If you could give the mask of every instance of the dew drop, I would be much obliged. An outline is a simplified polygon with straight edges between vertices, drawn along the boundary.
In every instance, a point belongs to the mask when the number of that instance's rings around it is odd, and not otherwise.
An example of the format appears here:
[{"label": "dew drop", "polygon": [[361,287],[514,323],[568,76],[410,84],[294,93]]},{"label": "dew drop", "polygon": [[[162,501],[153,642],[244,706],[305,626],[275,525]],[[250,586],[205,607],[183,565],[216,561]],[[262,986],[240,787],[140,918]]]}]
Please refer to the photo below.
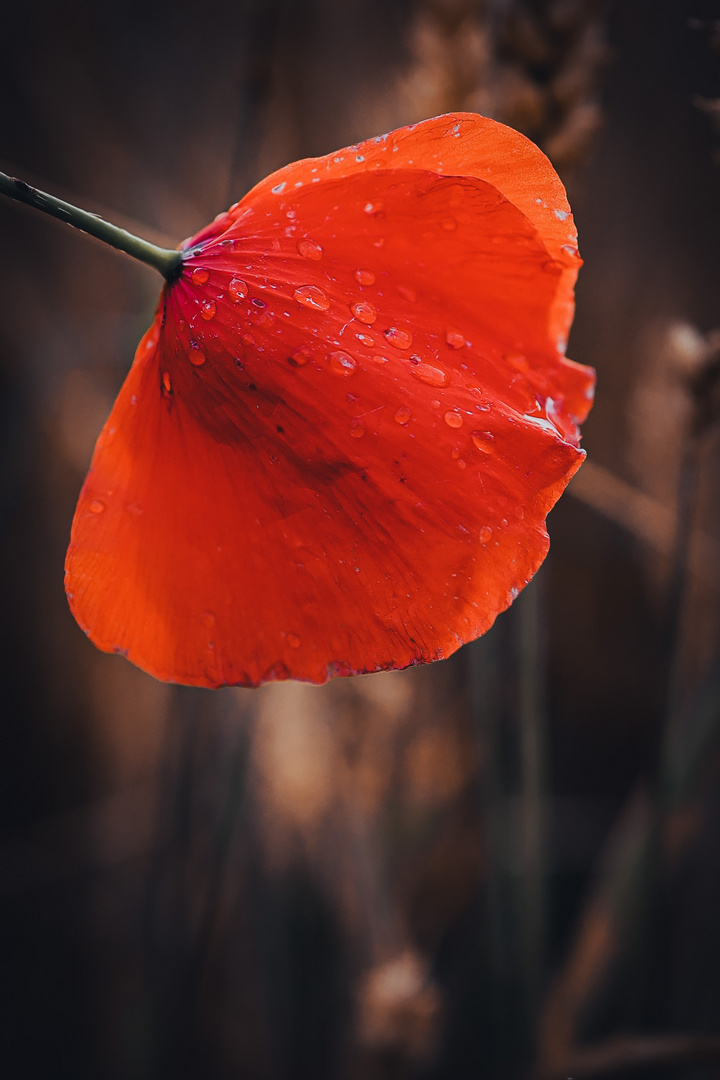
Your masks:
[{"label": "dew drop", "polygon": [[394,421],[403,426],[408,424],[412,414],[410,409],[405,406],[399,407],[394,416]]},{"label": "dew drop", "polygon": [[213,612],[209,611],[203,612],[201,617],[203,623],[206,628],[211,629],[215,627],[216,623],[216,618]]},{"label": "dew drop", "polygon": [[445,423],[450,427],[454,429],[459,429],[463,423],[463,417],[458,411],[449,411],[444,414]]},{"label": "dew drop", "polygon": [[454,349],[460,349],[466,345],[466,341],[463,335],[459,331],[452,329],[447,329],[445,337],[447,345]]},{"label": "dew drop", "polygon": [[191,277],[192,283],[199,286],[204,285],[209,280],[210,272],[205,268],[197,267],[193,269]]},{"label": "dew drop", "polygon": [[368,202],[364,207],[364,212],[370,216],[379,217],[384,217],[384,204],[379,200],[375,202]]},{"label": "dew drop", "polygon": [[494,453],[494,445],[495,437],[490,431],[473,431],[471,434],[472,441],[477,449],[484,453],[490,454]]},{"label": "dew drop", "polygon": [[383,355],[375,354],[372,359],[375,363],[380,364],[384,364],[388,363],[388,358]]},{"label": "dew drop", "polygon": [[261,678],[261,682],[280,681],[290,678],[290,673],[286,664],[282,661],[276,661],[264,672]]},{"label": "dew drop", "polygon": [[247,283],[238,277],[233,277],[228,286],[228,293],[233,301],[237,301],[246,297],[247,296],[248,288]]},{"label": "dew drop", "polygon": [[391,327],[384,331],[384,336],[389,343],[400,349],[408,349],[412,343],[412,335],[409,331],[405,331],[396,327]]},{"label": "dew drop", "polygon": [[449,217],[441,220],[441,228],[446,231],[454,231],[457,227],[457,221],[453,217]]},{"label": "dew drop", "polygon": [[453,447],[451,451],[451,458],[454,460],[458,460],[460,457],[460,449],[457,447]]},{"label": "dew drop", "polygon": [[350,305],[350,309],[355,317],[360,321],[368,325],[372,325],[377,320],[377,313],[373,305],[366,301],[359,301]]},{"label": "dew drop", "polygon": [[354,277],[359,284],[363,286],[371,286],[375,283],[376,277],[372,271],[367,269],[357,268],[354,273]]},{"label": "dew drop", "polygon": [[421,382],[434,387],[446,387],[450,384],[450,379],[447,373],[443,370],[426,363],[421,363],[411,368],[411,373],[414,378]]},{"label": "dew drop", "polygon": [[300,637],[296,633],[292,632],[288,632],[286,635],[286,639],[287,643],[291,648],[296,649],[300,647],[301,641]]},{"label": "dew drop", "polygon": [[295,290],[294,294],[294,298],[303,305],[314,310],[327,311],[331,305],[328,297],[323,290],[316,286],[308,285],[310,286],[302,286]]},{"label": "dew drop", "polygon": [[162,380],[164,389],[166,393],[170,394],[172,391],[172,386],[170,376],[167,371],[163,373]]},{"label": "dew drop", "polygon": [[297,347],[288,358],[288,362],[291,366],[299,368],[305,366],[312,358],[310,353],[305,347]]},{"label": "dew drop", "polygon": [[525,515],[523,506],[517,505],[514,510],[515,515],[518,520],[523,520]]},{"label": "dew drop", "polygon": [[256,308],[263,309],[267,307],[266,302],[259,298],[253,298],[251,302],[253,306],[258,307]]},{"label": "dew drop", "polygon": [[306,238],[297,241],[297,248],[301,256],[314,261],[322,260],[323,250],[320,244]]},{"label": "dew drop", "polygon": [[374,344],[374,339],[370,335],[364,334],[357,334],[356,339],[367,348],[372,348]]},{"label": "dew drop", "polygon": [[366,429],[364,421],[359,418],[353,418],[350,423],[350,435],[354,438],[361,438],[365,435]]},{"label": "dew drop", "polygon": [[417,301],[417,295],[414,289],[401,285],[396,286],[398,294],[411,303]]},{"label": "dew drop", "polygon": [[465,469],[466,467],[466,462],[462,459],[457,459],[457,464],[460,469]]},{"label": "dew drop", "polygon": [[431,407],[436,410],[440,408],[441,406],[441,401],[436,399],[431,401]]},{"label": "dew drop", "polygon": [[206,321],[212,320],[216,314],[216,304],[211,300],[206,300],[201,305],[201,317]]},{"label": "dew drop", "polygon": [[202,366],[206,361],[206,357],[204,352],[197,344],[193,342],[190,349],[189,358],[192,365],[197,367]]},{"label": "dew drop", "polygon": [[336,374],[348,377],[353,374],[357,367],[356,361],[348,353],[338,350],[331,353],[329,358],[331,370]]},{"label": "dew drop", "polygon": [[490,540],[492,536],[493,532],[492,528],[488,526],[482,526],[479,531],[479,539],[482,544],[487,544]]},{"label": "dew drop", "polygon": [[96,499],[89,504],[89,508],[90,512],[97,515],[102,513],[105,509],[105,503],[100,500]]},{"label": "dew drop", "polygon": [[504,354],[504,358],[510,366],[521,372],[526,372],[529,368],[529,364],[525,356],[518,352],[511,352]]}]

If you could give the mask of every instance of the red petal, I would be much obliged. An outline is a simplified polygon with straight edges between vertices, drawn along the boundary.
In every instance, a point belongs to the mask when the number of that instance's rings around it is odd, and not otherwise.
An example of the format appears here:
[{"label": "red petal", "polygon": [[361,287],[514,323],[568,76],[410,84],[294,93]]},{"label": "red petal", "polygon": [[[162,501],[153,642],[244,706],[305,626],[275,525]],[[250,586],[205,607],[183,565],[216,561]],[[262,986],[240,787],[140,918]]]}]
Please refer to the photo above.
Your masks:
[{"label": "red petal", "polygon": [[75,616],[100,648],[120,650],[157,677],[208,686],[293,677],[320,683],[331,675],[402,666],[445,656],[487,629],[534,573],[548,549],[544,517],[581,461],[575,425],[589,410],[592,376],[563,357],[577,267],[572,224],[562,188],[547,160],[523,137],[481,117],[442,117],[324,158],[295,163],[267,180],[190,243],[181,279],[165,290],[154,326],[145,338],[101,438],[78,505],[67,563],[67,586]]}]

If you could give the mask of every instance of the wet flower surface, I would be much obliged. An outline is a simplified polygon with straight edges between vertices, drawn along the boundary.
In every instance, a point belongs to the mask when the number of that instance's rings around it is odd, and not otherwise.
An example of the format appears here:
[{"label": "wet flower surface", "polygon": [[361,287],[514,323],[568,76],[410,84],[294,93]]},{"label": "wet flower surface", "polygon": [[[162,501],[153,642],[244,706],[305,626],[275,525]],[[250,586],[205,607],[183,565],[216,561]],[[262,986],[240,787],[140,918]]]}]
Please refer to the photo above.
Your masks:
[{"label": "wet flower surface", "polygon": [[321,158],[297,162],[273,174],[186,244],[182,272],[162,293],[155,317],[98,442],[74,521],[65,579],[73,613],[100,649],[120,651],[156,677],[202,686],[251,685],[286,676],[320,683],[330,676],[398,667],[443,657],[485,631],[534,574],[548,550],[545,516],[582,460],[577,428],[592,403],[593,372],[564,357],[579,261],[574,227],[562,185],[542,153],[518,133],[471,113],[430,120]]}]

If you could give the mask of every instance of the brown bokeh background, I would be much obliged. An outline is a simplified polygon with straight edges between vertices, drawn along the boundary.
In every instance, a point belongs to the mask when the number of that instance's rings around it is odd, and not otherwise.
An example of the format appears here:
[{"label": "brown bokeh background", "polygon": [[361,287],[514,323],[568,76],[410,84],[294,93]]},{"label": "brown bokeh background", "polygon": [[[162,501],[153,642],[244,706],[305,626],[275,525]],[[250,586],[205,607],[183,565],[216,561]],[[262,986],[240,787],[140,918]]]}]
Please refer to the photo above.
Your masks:
[{"label": "brown bokeh background", "polygon": [[0,572],[2,600],[0,806],[0,1067],[6,1076],[174,1080],[372,1080],[592,1076],[717,1077],[720,1067],[720,441],[718,437],[720,178],[720,9],[708,0],[222,0],[109,4],[40,1],[3,10],[0,79],[0,167],[174,247],[274,168],[446,110],[473,109],[519,127],[543,146],[567,183],[585,257],[569,354],[598,369],[598,397],[584,436],[589,459],[550,518],[551,554],[539,576],[487,636],[442,664],[311,687],[291,683],[212,693],[163,686],[116,657],[98,654],[75,625],[64,601],[62,567],[74,504],[95,440],[154,308],[159,282],[152,271],[22,207],[0,204]]}]

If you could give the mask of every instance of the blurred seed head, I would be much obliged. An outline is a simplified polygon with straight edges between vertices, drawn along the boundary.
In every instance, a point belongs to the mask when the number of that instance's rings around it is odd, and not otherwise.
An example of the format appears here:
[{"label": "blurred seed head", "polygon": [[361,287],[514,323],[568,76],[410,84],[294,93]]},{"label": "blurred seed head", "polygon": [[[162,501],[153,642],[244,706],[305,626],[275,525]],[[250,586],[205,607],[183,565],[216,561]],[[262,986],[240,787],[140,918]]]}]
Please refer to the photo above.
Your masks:
[{"label": "blurred seed head", "polygon": [[441,1014],[441,1001],[438,989],[429,978],[425,964],[415,951],[408,950],[371,970],[361,984],[358,997],[358,1035],[360,1043],[369,1049],[393,1053],[408,1061],[418,1064],[429,1059],[437,1047]]}]

